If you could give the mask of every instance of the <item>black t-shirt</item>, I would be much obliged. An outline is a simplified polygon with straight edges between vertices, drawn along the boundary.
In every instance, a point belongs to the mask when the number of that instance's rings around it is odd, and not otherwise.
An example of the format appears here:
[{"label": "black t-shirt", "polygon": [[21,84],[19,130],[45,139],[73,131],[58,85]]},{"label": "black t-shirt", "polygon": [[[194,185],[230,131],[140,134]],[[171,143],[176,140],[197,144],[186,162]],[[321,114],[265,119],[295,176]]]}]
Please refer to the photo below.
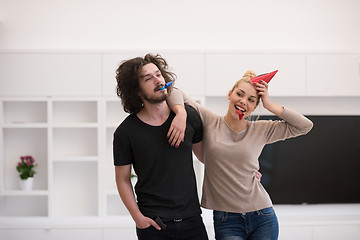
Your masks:
[{"label": "black t-shirt", "polygon": [[134,114],[129,115],[119,126],[114,133],[113,147],[114,165],[117,166],[133,164],[135,172],[138,177],[138,181],[135,187],[139,209],[145,216],[152,217],[160,216],[167,218],[184,218],[196,215],[201,213],[197,191],[195,175],[193,167],[192,144],[202,141],[202,126],[201,121],[197,113],[192,107],[185,105],[187,113],[187,122],[184,142],[181,143],[178,148],[171,147],[166,136],[175,115],[172,111],[167,120],[160,126],[152,126],[147,124],[142,121]]}]

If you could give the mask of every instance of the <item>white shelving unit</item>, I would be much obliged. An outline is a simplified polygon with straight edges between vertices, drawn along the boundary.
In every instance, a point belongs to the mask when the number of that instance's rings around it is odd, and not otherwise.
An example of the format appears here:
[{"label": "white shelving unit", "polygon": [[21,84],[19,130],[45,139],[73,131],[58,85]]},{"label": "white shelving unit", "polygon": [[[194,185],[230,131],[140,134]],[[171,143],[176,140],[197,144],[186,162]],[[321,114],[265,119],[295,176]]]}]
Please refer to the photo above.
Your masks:
[{"label": "white shelving unit", "polygon": [[[112,159],[112,135],[116,127],[126,116],[118,99],[88,98],[41,98],[33,99],[7,98],[1,100],[1,167],[0,216],[43,217],[79,217],[114,216],[129,216],[118,195],[114,178],[114,169]],[[22,192],[19,187],[19,179],[16,167],[21,155],[31,155],[35,158],[37,165],[34,186],[31,192]]]},{"label": "white shelving unit", "polygon": [[[1,193],[0,198],[1,202],[0,211],[0,215],[5,216],[48,216],[48,165],[48,125],[47,127],[48,114],[47,101],[36,99],[25,99],[20,100],[3,101],[0,108],[2,117],[1,122],[1,156],[2,160],[1,169]],[[19,190],[19,178],[16,169],[16,165],[20,160],[20,156],[29,155],[29,152],[35,158],[38,164],[37,171],[37,176],[32,192],[23,192]]]},{"label": "white shelving unit", "polygon": [[124,112],[120,100],[109,99],[104,102],[105,113],[104,118],[104,127],[105,125],[104,133],[105,143],[104,147],[105,151],[105,157],[106,161],[103,161],[103,168],[106,173],[104,176],[103,188],[105,193],[104,195],[105,199],[104,214],[106,216],[130,216],[127,210],[121,200],[118,194],[116,187],[115,178],[115,174],[112,154],[113,134],[119,123],[125,119],[128,114]]}]

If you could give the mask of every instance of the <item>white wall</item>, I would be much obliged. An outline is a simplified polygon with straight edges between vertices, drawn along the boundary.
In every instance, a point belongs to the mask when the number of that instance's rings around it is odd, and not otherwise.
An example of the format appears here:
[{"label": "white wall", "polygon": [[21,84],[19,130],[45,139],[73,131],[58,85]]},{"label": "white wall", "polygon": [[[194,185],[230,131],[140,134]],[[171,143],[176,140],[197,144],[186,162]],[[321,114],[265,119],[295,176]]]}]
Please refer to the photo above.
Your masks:
[{"label": "white wall", "polygon": [[360,1],[356,0],[275,0],[271,1],[265,0],[184,0],[180,1],[162,0],[148,1],[144,0],[5,0],[0,0],[0,50],[49,49],[163,49],[221,49],[249,51],[293,51],[360,52]]}]

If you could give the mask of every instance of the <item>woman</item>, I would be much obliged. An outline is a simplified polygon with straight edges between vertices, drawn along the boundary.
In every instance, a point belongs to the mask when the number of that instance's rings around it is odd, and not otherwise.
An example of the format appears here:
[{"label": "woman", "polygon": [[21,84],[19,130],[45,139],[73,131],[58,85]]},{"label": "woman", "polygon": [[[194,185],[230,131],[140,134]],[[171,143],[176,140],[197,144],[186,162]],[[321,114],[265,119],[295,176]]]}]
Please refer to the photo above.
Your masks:
[{"label": "woman", "polygon": [[[202,149],[194,149],[195,153],[205,165],[205,170],[201,205],[205,208],[214,210],[213,216],[214,220],[215,236],[217,240],[238,239],[277,239],[279,230],[277,218],[269,195],[254,174],[259,168],[258,158],[263,148],[267,144],[306,134],[310,131],[313,125],[311,121],[299,113],[283,107],[271,101],[268,92],[268,84],[263,81],[253,85],[250,79],[256,76],[255,72],[247,71],[241,80],[237,81],[228,94],[229,104],[227,114],[223,117],[215,114],[188,98],[179,90],[174,88],[167,101],[170,106],[178,115],[185,114],[178,106],[185,102],[194,107],[200,115],[203,125],[203,142]],[[263,120],[251,121],[246,118],[256,109],[260,101],[261,97],[264,108],[282,119],[278,121]]]}]

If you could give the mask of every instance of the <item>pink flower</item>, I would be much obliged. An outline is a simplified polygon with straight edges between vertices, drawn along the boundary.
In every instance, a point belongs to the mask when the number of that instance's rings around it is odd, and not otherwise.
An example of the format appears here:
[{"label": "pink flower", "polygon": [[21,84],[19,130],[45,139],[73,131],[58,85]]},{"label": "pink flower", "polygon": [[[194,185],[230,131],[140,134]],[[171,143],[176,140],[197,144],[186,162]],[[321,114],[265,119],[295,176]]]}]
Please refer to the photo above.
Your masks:
[{"label": "pink flower", "polygon": [[33,177],[36,172],[33,168],[36,167],[35,161],[33,157],[29,155],[27,156],[21,156],[20,158],[21,160],[18,164],[16,168],[20,175],[19,175],[22,180],[24,180],[30,177]]},{"label": "pink flower", "polygon": [[20,158],[21,160],[22,161],[17,164],[20,166],[22,165],[25,164],[29,167],[33,165],[35,162],[34,158],[32,156],[28,155],[26,156],[21,156]]}]

